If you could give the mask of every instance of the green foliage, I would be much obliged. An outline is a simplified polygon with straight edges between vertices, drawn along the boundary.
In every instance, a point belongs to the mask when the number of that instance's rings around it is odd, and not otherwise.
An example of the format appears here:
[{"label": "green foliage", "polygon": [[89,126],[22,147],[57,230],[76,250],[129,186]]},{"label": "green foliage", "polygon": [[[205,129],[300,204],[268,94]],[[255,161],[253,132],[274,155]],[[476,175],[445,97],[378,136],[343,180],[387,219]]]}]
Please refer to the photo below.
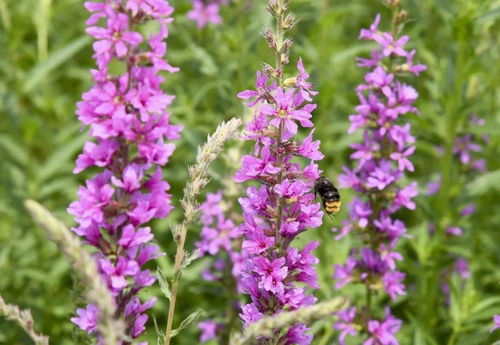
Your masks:
[{"label": "green foliage", "polygon": [[[418,105],[422,115],[413,118],[414,132],[417,136],[416,171],[408,180],[418,180],[421,188],[439,175],[443,176],[441,192],[433,197],[419,196],[417,212],[400,213],[410,227],[411,238],[403,242],[400,249],[406,259],[401,267],[407,274],[408,295],[398,300],[394,312],[406,322],[400,337],[402,344],[491,344],[500,337],[488,333],[493,313],[500,313],[500,242],[498,202],[500,195],[500,116],[498,101],[500,97],[500,56],[498,37],[500,30],[500,2],[496,0],[403,0],[411,19],[405,30],[412,38],[411,44],[420,59],[429,69],[414,84],[420,94]],[[72,225],[65,211],[85,177],[72,175],[73,162],[87,137],[74,116],[75,104],[90,84],[91,52],[90,41],[84,34],[85,13],[81,0],[0,0],[0,178],[0,291],[7,301],[32,309],[38,330],[50,336],[53,344],[86,343],[69,320],[79,302],[80,289],[74,288],[69,265],[57,250],[32,223],[21,205],[26,198],[36,199]],[[224,25],[199,29],[184,17],[189,8],[189,1],[172,0],[177,11],[168,42],[170,62],[182,71],[167,78],[165,89],[177,97],[172,109],[173,121],[185,127],[175,153],[165,171],[175,201],[181,198],[188,165],[194,161],[196,149],[220,121],[245,114],[236,93],[253,85],[256,69],[273,59],[259,34],[270,19],[264,8],[264,1],[235,0],[223,10]],[[293,0],[293,10],[300,21],[294,30],[293,64],[301,56],[319,92],[314,119],[326,158],[320,166],[333,179],[349,161],[350,145],[357,137],[347,134],[347,116],[353,112],[357,101],[353,88],[362,80],[363,72],[355,66],[355,57],[367,55],[372,47],[356,39],[361,28],[368,26],[379,11],[387,23],[390,13],[379,0]],[[226,309],[218,284],[199,280],[205,261],[196,259],[185,271],[178,300],[178,321],[194,319],[199,308],[212,317]],[[322,300],[336,296],[331,278],[333,264],[342,262],[348,254],[349,240],[335,241],[329,228],[339,225],[348,214],[347,206],[335,220],[326,219],[322,229],[305,235],[299,241],[320,240],[318,272],[321,288],[316,294]],[[474,176],[464,175],[451,151],[456,136],[473,130],[478,135],[489,134],[490,141],[481,154],[487,161],[488,173]],[[168,255],[157,260],[161,270],[170,278],[175,250],[169,228],[182,217],[178,208],[168,219],[152,224],[158,241]],[[460,255],[470,260],[472,278],[465,283],[456,276],[449,278],[450,300],[447,306],[440,285],[440,273],[450,265],[453,255]],[[153,311],[160,330],[164,329],[168,301],[165,296],[169,286],[157,284],[144,292],[144,297],[161,296]],[[30,340],[17,327],[9,327],[0,319],[0,344],[30,344]],[[333,344],[336,338],[329,319],[314,324],[315,344]],[[435,223],[439,234],[449,222],[459,222],[465,231],[464,237],[430,236],[428,223]],[[218,189],[230,172],[220,161],[212,169],[213,181],[208,189]],[[192,323],[175,337],[175,344],[197,343],[198,332]],[[466,201],[473,201],[477,210],[469,221],[459,219],[459,207]],[[486,119],[487,126],[475,129],[466,125],[471,112]],[[199,229],[194,228],[188,235],[187,249],[192,250]],[[147,337],[151,344],[156,342],[154,323],[149,321]],[[347,189],[342,194],[346,205],[353,195]],[[443,145],[445,156],[438,156],[435,145]],[[361,292],[354,289],[348,295],[355,296]]]}]

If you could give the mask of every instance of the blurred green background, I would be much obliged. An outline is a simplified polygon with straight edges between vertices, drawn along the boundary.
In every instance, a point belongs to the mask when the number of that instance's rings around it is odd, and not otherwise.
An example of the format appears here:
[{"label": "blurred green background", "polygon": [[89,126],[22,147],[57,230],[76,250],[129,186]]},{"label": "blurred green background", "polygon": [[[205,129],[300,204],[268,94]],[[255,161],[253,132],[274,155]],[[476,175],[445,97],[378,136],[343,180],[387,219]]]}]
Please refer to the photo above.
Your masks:
[{"label": "blurred green background", "polygon": [[[399,214],[409,226],[412,237],[401,242],[399,247],[406,259],[400,266],[407,275],[408,295],[395,302],[395,314],[406,322],[399,337],[402,344],[492,344],[500,335],[488,334],[492,315],[500,312],[500,107],[500,0],[402,0],[411,18],[404,31],[412,37],[409,47],[417,49],[417,59],[429,67],[420,77],[407,80],[421,93],[417,103],[422,115],[409,117],[417,137],[416,170],[407,180],[418,181],[422,191],[427,182],[443,175],[443,187],[436,197],[419,196],[417,211]],[[68,262],[57,249],[32,222],[21,204],[27,198],[36,199],[69,224],[73,222],[65,211],[86,175],[72,175],[73,163],[87,137],[74,115],[75,104],[90,85],[91,41],[84,33],[86,14],[81,0],[0,0],[0,292],[7,301],[32,310],[38,330],[50,336],[53,344],[82,344],[87,342],[69,320],[79,302],[79,286],[75,287]],[[181,196],[188,165],[193,163],[197,148],[220,121],[243,114],[244,108],[235,94],[254,85],[255,72],[262,64],[274,60],[259,33],[272,20],[265,10],[263,0],[236,0],[222,10],[224,24],[199,29],[184,16],[191,6],[187,0],[171,0],[177,11],[168,42],[170,63],[181,68],[179,73],[168,76],[163,89],[178,96],[172,108],[174,122],[185,126],[176,151],[165,171],[177,206]],[[390,13],[379,0],[292,0],[292,9],[300,21],[293,32],[292,64],[301,56],[319,92],[314,119],[326,158],[320,165],[332,179],[349,163],[350,145],[358,136],[347,135],[348,117],[358,101],[353,88],[362,81],[364,71],[355,66],[355,57],[368,55],[373,46],[357,39],[360,29],[369,26],[377,12],[383,15],[382,29],[389,27]],[[205,264],[203,259],[191,265],[183,278],[177,320],[199,308],[209,317],[223,310],[225,301],[216,283],[200,282],[199,273]],[[345,260],[351,240],[335,241],[330,230],[349,214],[346,206],[335,220],[326,219],[322,229],[305,235],[300,241],[321,240],[319,273],[322,289],[315,294],[322,300],[339,294],[332,287],[332,264]],[[458,134],[490,135],[490,141],[477,156],[486,159],[488,171],[480,174],[464,171],[448,149],[442,157],[435,149],[436,144],[451,149]],[[169,274],[174,252],[169,226],[179,221],[180,213],[177,209],[168,218],[153,225],[158,241],[168,254],[158,262]],[[454,254],[470,260],[471,279],[464,281],[453,275],[449,277],[451,299],[448,306],[440,288],[441,272],[452,265]],[[30,344],[30,340],[16,325],[0,320],[0,344]],[[315,344],[336,344],[336,338],[329,319],[314,324]],[[441,227],[451,224],[462,227],[465,235],[458,238],[428,235],[429,222]],[[212,182],[207,189],[214,192],[228,175],[226,166],[220,159],[211,169]],[[198,343],[198,330],[193,325],[174,340],[177,345]],[[153,308],[160,328],[164,328],[167,306],[164,297]],[[466,220],[458,212],[467,202],[473,202],[478,210]],[[485,127],[469,127],[468,117],[474,113],[486,120]],[[194,227],[188,236],[188,248],[192,248],[199,229]],[[153,321],[145,338],[155,343]],[[161,295],[158,287],[151,287],[144,295]],[[343,191],[344,201],[353,197],[350,191]],[[353,297],[357,290],[341,290]]]}]

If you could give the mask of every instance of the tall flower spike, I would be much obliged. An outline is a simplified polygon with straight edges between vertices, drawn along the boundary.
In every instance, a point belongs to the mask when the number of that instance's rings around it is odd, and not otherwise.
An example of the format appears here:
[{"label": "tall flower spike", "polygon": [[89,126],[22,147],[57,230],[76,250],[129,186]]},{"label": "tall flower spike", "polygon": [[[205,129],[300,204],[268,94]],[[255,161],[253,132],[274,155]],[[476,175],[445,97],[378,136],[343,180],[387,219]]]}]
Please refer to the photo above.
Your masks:
[{"label": "tall flower spike", "polygon": [[[293,310],[315,303],[315,297],[309,294],[303,283],[313,289],[317,288],[317,276],[314,266],[319,260],[311,253],[319,244],[313,241],[300,250],[291,246],[293,239],[303,232],[321,226],[323,213],[312,192],[313,186],[320,173],[315,161],[324,158],[319,149],[319,141],[312,140],[312,133],[301,143],[295,138],[300,127],[313,128],[312,113],[316,105],[309,102],[316,93],[307,81],[308,76],[300,59],[298,65],[298,76],[284,80],[284,68],[287,63],[291,41],[283,36],[294,24],[293,16],[287,14],[289,1],[270,0],[268,9],[276,21],[276,30],[267,29],[264,35],[276,53],[276,66],[265,66],[262,73],[257,74],[256,90],[243,91],[237,96],[250,101],[248,105],[254,113],[253,121],[247,123],[244,139],[256,142],[254,153],[242,157],[242,164],[234,178],[236,182],[255,181],[261,183],[260,187],[248,187],[246,197],[239,200],[243,210],[244,221],[240,228],[244,238],[242,246],[247,252],[248,258],[242,272],[241,285],[245,294],[250,295],[252,302],[243,306],[241,316],[246,326],[255,322],[265,316]],[[313,340],[305,324],[297,323],[290,328],[275,329],[270,337],[264,336],[258,339],[259,344],[308,344]],[[311,162],[303,168],[295,157],[300,157]]]},{"label": "tall flower spike", "polygon": [[[96,176],[86,181],[86,186],[80,188],[78,193],[80,200],[73,202],[68,209],[78,224],[73,230],[98,250],[94,255],[98,268],[113,296],[118,316],[126,320],[126,335],[134,340],[143,333],[148,316],[145,312],[155,303],[154,298],[142,304],[138,296],[139,290],[156,282],[156,277],[143,267],[149,261],[161,255],[158,251],[158,246],[152,244],[153,236],[150,228],[144,225],[154,218],[165,218],[172,208],[168,191],[169,185],[163,178],[161,169],[168,161],[176,146],[166,141],[178,139],[182,127],[170,124],[170,113],[166,110],[175,97],[162,92],[160,86],[164,79],[158,75],[161,70],[172,72],[178,71],[164,60],[166,50],[167,26],[172,20],[173,9],[166,0],[143,1],[129,0],[114,0],[98,2],[86,2],[85,6],[92,14],[88,20],[87,33],[96,39],[93,45],[97,69],[92,71],[94,84],[79,103],[77,112],[79,120],[89,128],[94,141],[85,144],[83,152],[76,161],[75,174],[92,166],[102,169]],[[81,328],[92,334],[97,332],[95,325],[100,313],[96,306],[89,305],[84,309],[79,309],[72,321]],[[159,30],[145,38],[136,30],[140,24],[152,20],[157,21]],[[120,61],[125,67],[126,72],[120,75],[112,75],[109,71],[109,63],[114,59]],[[97,26],[98,21],[103,19],[103,26]]]},{"label": "tall flower spike", "polygon": [[[349,335],[354,336],[360,329],[366,336],[364,345],[398,345],[395,335],[401,326],[401,321],[396,319],[387,305],[384,315],[376,309],[373,296],[384,293],[394,299],[405,293],[404,279],[405,275],[396,269],[397,263],[404,258],[394,249],[398,241],[406,232],[405,224],[394,217],[394,213],[402,207],[414,210],[415,206],[411,199],[417,195],[416,182],[401,188],[399,182],[407,171],[413,171],[414,167],[410,159],[415,150],[414,139],[410,133],[411,125],[403,123],[404,115],[418,111],[413,105],[418,96],[416,90],[398,80],[398,76],[402,73],[410,72],[416,75],[425,70],[425,66],[413,64],[415,51],[407,52],[404,45],[410,40],[408,36],[398,37],[396,32],[382,32],[378,29],[382,18],[378,14],[370,29],[361,30],[360,39],[377,41],[378,47],[372,53],[370,59],[358,58],[359,66],[369,69],[364,82],[356,89],[361,104],[356,107],[357,114],[349,116],[351,123],[349,134],[359,129],[363,129],[363,141],[350,146],[356,151],[350,157],[358,162],[354,170],[344,166],[344,174],[339,177],[341,187],[352,188],[361,194],[350,203],[350,219],[344,223],[339,232],[337,240],[353,231],[360,233],[364,247],[353,249],[345,265],[336,265],[334,269],[335,288],[339,289],[348,284],[359,283],[366,285],[366,305],[350,308],[338,314],[339,319],[334,328],[340,331],[339,342],[345,345],[345,338]],[[396,8],[396,18],[402,18],[397,14],[403,12]]]}]

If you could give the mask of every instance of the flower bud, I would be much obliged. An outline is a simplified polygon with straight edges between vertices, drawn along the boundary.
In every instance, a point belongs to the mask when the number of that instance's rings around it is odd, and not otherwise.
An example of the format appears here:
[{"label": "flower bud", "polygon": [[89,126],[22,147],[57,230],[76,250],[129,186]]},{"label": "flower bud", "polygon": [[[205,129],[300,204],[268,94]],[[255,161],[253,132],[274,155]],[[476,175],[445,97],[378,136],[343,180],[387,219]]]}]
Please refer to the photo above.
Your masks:
[{"label": "flower bud", "polygon": [[408,14],[409,13],[405,10],[400,10],[396,15],[394,19],[395,24],[399,24],[403,23],[407,20]]},{"label": "flower bud", "polygon": [[283,30],[287,31],[293,28],[297,22],[294,15],[292,14],[288,14],[284,20],[282,24],[282,26]]},{"label": "flower bud", "polygon": [[400,0],[386,0],[386,4],[391,7],[395,8],[400,6],[401,2]]}]

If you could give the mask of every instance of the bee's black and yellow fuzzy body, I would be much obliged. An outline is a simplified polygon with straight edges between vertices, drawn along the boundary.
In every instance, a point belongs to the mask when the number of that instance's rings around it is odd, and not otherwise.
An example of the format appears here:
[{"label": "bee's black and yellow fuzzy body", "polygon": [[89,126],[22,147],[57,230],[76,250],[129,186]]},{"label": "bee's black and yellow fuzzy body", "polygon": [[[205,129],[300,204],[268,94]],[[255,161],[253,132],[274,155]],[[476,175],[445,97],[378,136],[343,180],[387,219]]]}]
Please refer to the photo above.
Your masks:
[{"label": "bee's black and yellow fuzzy body", "polygon": [[319,194],[322,200],[322,205],[328,215],[334,215],[340,210],[341,204],[340,195],[338,190],[330,180],[324,177],[321,177],[316,180],[314,189],[315,195]]}]

